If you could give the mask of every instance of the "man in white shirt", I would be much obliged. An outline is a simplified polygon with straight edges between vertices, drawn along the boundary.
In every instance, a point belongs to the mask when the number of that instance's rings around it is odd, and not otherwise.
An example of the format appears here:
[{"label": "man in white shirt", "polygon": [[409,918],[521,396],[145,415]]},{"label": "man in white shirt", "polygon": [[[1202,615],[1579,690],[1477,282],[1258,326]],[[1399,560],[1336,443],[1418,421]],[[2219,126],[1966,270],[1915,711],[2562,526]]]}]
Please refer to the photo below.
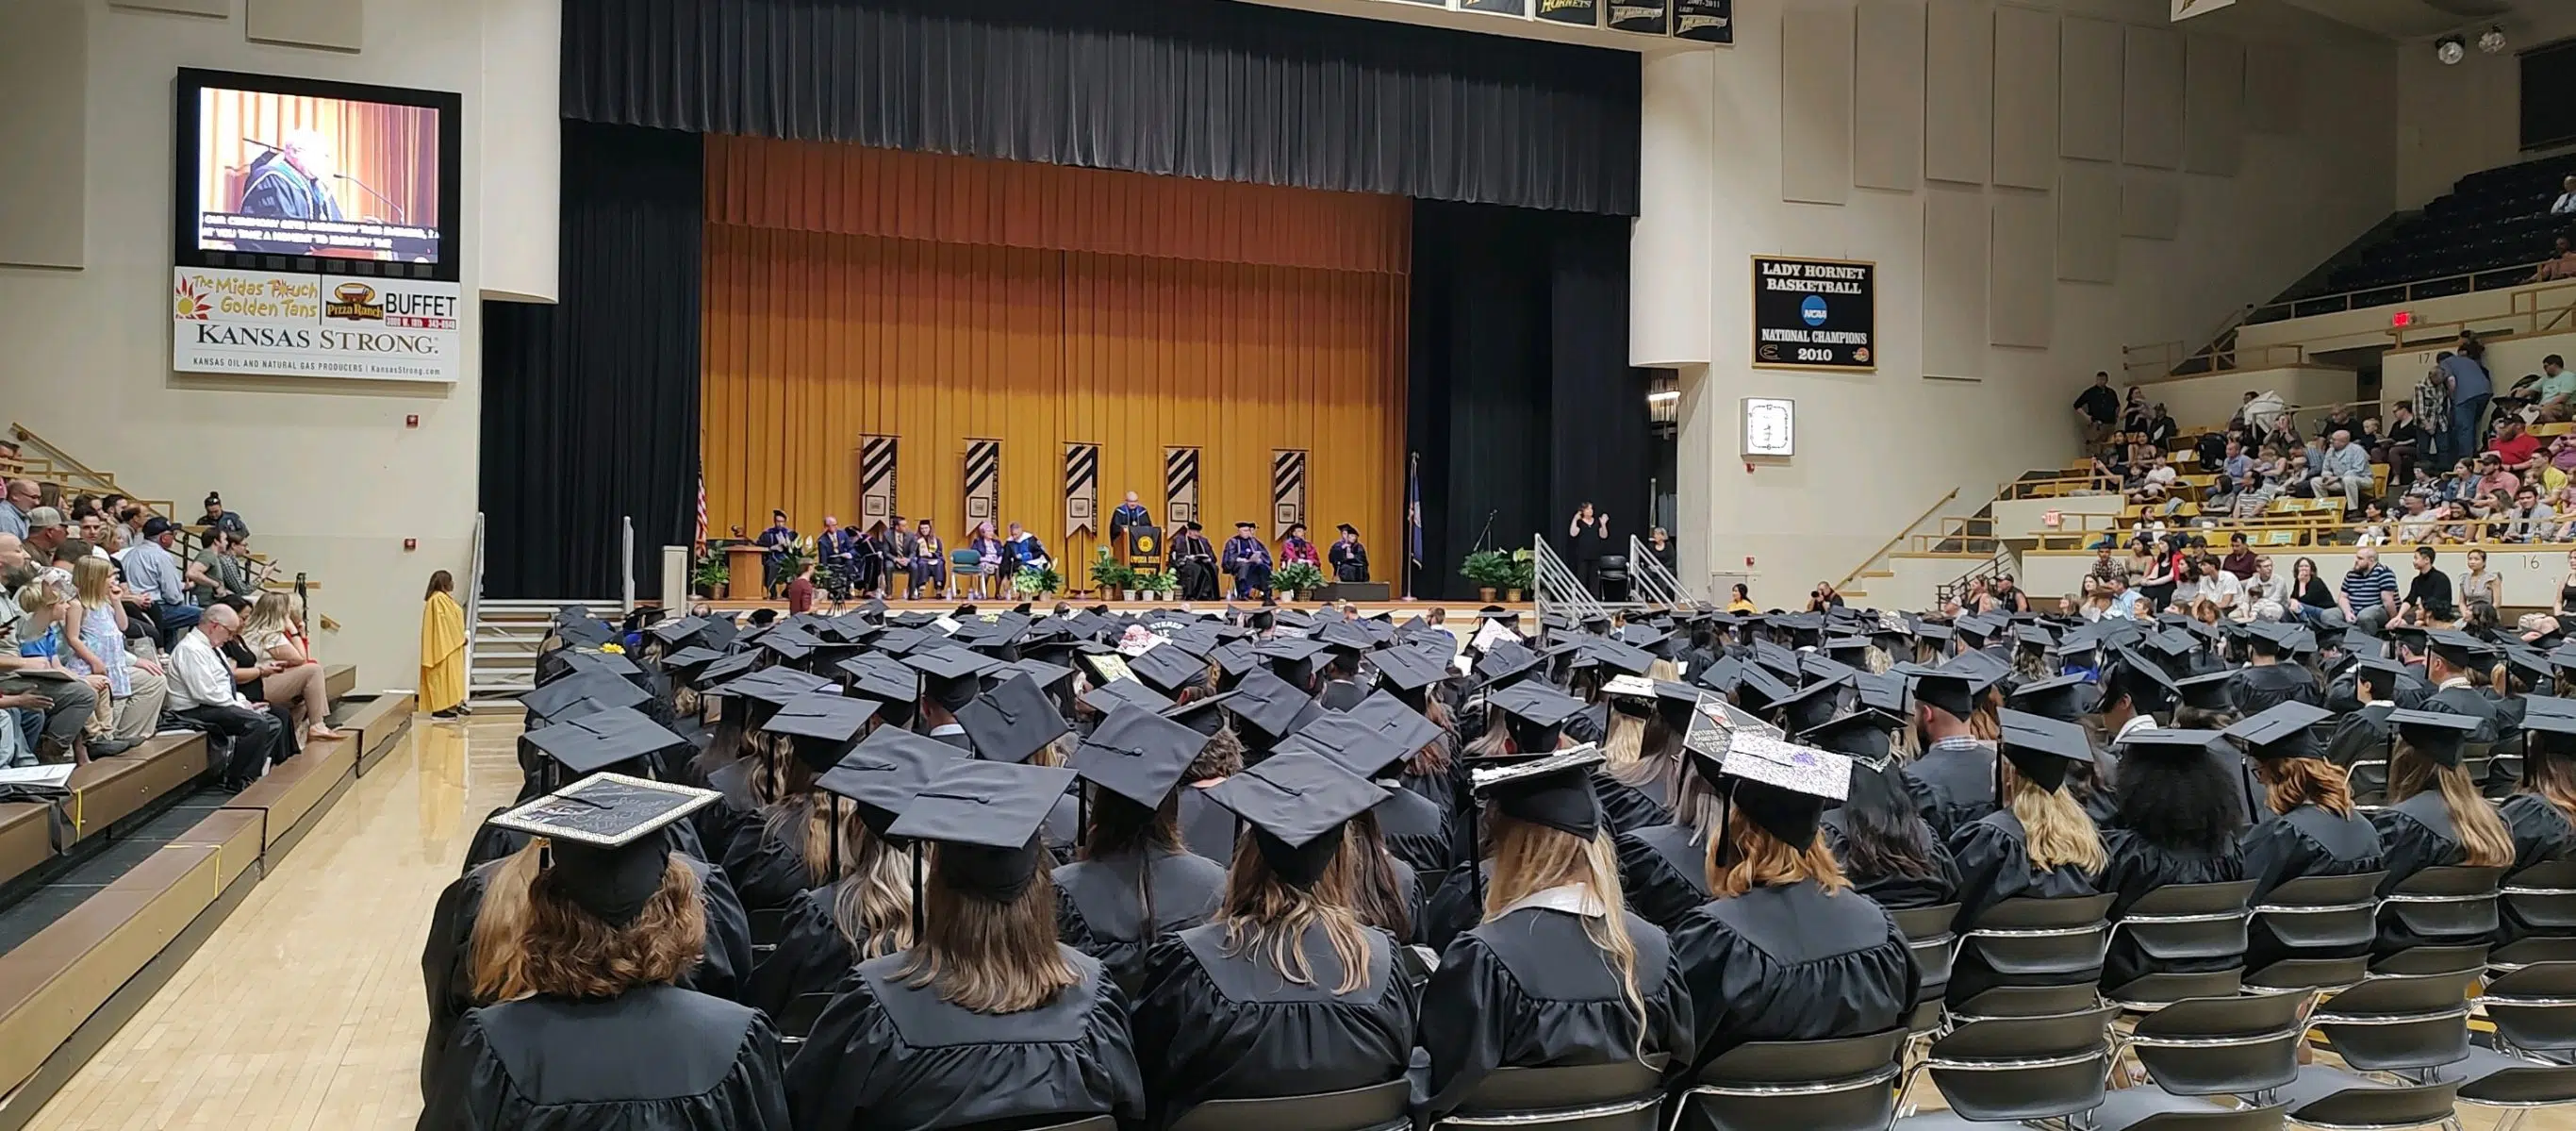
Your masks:
[{"label": "man in white shirt", "polygon": [[255,704],[240,694],[231,665],[219,648],[239,632],[240,615],[228,606],[218,605],[206,610],[195,629],[186,633],[170,651],[164,663],[170,712],[233,741],[232,754],[218,787],[235,791],[244,788],[286,753],[280,721],[261,704]]},{"label": "man in white shirt", "polygon": [[2353,442],[2349,431],[2337,430],[2332,434],[2329,448],[2324,454],[2322,471],[2311,484],[2315,498],[2327,498],[2338,491],[2346,498],[2348,513],[2357,514],[2360,510],[2360,494],[2372,482],[2368,452]]},{"label": "man in white shirt", "polygon": [[2283,620],[2290,601],[2289,579],[2276,575],[2274,562],[2268,554],[2258,557],[2256,576],[2244,582],[2244,591],[2236,620]]},{"label": "man in white shirt", "polygon": [[2555,199],[2550,209],[2551,215],[2576,215],[2576,176],[2568,176],[2562,182],[2563,193]]},{"label": "man in white shirt", "polygon": [[2243,586],[2233,573],[2223,568],[2219,559],[2205,556],[2199,563],[2199,577],[2198,597],[2211,603],[2222,617],[2235,618],[2243,602]]}]

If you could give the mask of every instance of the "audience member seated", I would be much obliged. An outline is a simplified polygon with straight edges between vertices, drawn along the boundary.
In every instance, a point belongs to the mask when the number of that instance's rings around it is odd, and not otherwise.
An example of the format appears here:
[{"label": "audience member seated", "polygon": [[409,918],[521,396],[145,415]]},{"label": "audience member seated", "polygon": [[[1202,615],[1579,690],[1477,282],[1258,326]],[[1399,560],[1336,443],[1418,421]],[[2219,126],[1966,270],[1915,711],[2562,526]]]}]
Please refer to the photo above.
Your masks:
[{"label": "audience member seated", "polygon": [[2362,492],[2371,484],[2371,471],[2367,451],[2354,442],[2350,430],[2339,428],[2330,435],[2321,473],[2310,483],[2316,498],[2328,498],[2339,492],[2345,499],[2348,511],[2358,511]]},{"label": "audience member seated", "polygon": [[2546,504],[2540,503],[2538,493],[2532,486],[2523,485],[2516,494],[2514,506],[2498,516],[2507,521],[2497,536],[2498,541],[2524,543],[2547,540],[2556,530],[2556,512]]},{"label": "audience member seated", "polygon": [[32,480],[14,479],[6,482],[5,498],[0,498],[0,533],[5,533],[23,542],[29,534],[28,513],[40,506],[41,490]]},{"label": "audience member seated", "polygon": [[2501,455],[2493,450],[2479,454],[2474,465],[2475,477],[2471,486],[2454,501],[2473,500],[2480,496],[2511,498],[2521,487],[2520,478],[2506,466]]},{"label": "audience member seated", "polygon": [[234,640],[241,626],[240,615],[229,606],[220,604],[207,609],[171,649],[166,667],[171,713],[232,741],[232,754],[222,774],[220,787],[239,791],[285,754],[284,733],[277,718],[237,691],[234,668],[220,649]]},{"label": "audience member seated", "polygon": [[2529,435],[2520,416],[2499,414],[2496,437],[2490,442],[2489,450],[2498,457],[2503,469],[2520,476],[2534,475],[2542,462],[2540,458],[2541,442],[2539,438]]},{"label": "audience member seated", "polygon": [[2540,266],[2533,276],[2531,281],[2540,282],[2576,278],[2576,248],[2565,235],[2555,239],[2550,256]]},{"label": "audience member seated", "polygon": [[2159,451],[2165,450],[2178,429],[2178,423],[2168,414],[2166,405],[2159,402],[2152,405],[2145,423],[2146,442]]},{"label": "audience member seated", "polygon": [[48,650],[29,655],[20,629],[27,617],[16,596],[35,584],[36,572],[15,535],[0,533],[0,707],[41,717],[26,745],[38,763],[57,764],[74,762],[83,730],[96,711],[96,697],[89,684],[60,667]]},{"label": "audience member seated", "polygon": [[2178,478],[2178,473],[2160,454],[2152,458],[2145,471],[2137,476],[2128,493],[2129,500],[2142,503],[2162,501],[2169,497]]},{"label": "audience member seated", "polygon": [[147,509],[138,504],[129,503],[115,513],[118,517],[118,529],[115,536],[117,547],[111,554],[121,557],[122,553],[149,540],[143,530],[153,517]]},{"label": "audience member seated", "polygon": [[323,665],[310,655],[309,644],[294,597],[287,592],[268,592],[258,597],[241,629],[240,638],[257,658],[284,665],[262,679],[261,696],[281,718],[291,717],[303,724],[306,736],[319,741],[340,737],[327,723],[329,704]]},{"label": "audience member seated", "polygon": [[2549,210],[2551,215],[2576,215],[2576,174],[2565,178],[2562,182],[2563,191],[2553,202]]},{"label": "audience member seated", "polygon": [[225,596],[259,597],[258,588],[250,582],[245,562],[236,555],[232,534],[222,526],[209,527],[204,546],[195,557],[187,574],[191,602],[201,607],[209,606]]},{"label": "audience member seated", "polygon": [[26,513],[27,534],[24,540],[25,548],[31,559],[40,564],[51,562],[55,551],[69,539],[70,529],[62,513],[53,507],[40,506]]},{"label": "audience member seated", "polygon": [[178,528],[167,519],[155,516],[145,521],[141,529],[143,541],[128,551],[121,562],[128,585],[152,599],[151,609],[165,649],[174,646],[177,638],[198,622],[202,609],[188,602],[183,587],[186,572],[170,549],[177,540]]},{"label": "audience member seated", "polygon": [[2356,522],[2353,542],[2357,545],[2387,545],[2390,541],[2387,512],[2380,502],[2374,500],[2365,502],[2363,512]]},{"label": "audience member seated", "polygon": [[204,498],[204,512],[196,525],[212,530],[220,530],[236,541],[247,540],[251,533],[242,517],[225,509],[219,494],[211,492]]},{"label": "audience member seated", "polygon": [[126,647],[126,618],[113,563],[105,557],[83,552],[71,569],[79,618],[77,635],[71,638],[80,644],[63,666],[75,673],[102,677],[109,691],[94,716],[110,735],[104,742],[94,735],[88,745],[92,756],[111,756],[130,748],[155,734],[166,702],[167,689],[162,670],[154,660],[130,654]]}]

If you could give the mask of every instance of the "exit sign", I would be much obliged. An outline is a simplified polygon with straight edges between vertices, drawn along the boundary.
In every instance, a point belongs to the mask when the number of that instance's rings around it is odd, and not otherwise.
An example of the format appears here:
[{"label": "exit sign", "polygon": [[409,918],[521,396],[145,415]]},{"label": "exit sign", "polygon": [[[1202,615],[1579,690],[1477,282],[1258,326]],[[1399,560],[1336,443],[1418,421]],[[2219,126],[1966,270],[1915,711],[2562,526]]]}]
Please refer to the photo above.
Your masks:
[{"label": "exit sign", "polygon": [[2403,328],[2411,326],[2414,322],[2414,316],[2411,311],[2401,311],[2391,314],[2391,326],[2397,328]]}]

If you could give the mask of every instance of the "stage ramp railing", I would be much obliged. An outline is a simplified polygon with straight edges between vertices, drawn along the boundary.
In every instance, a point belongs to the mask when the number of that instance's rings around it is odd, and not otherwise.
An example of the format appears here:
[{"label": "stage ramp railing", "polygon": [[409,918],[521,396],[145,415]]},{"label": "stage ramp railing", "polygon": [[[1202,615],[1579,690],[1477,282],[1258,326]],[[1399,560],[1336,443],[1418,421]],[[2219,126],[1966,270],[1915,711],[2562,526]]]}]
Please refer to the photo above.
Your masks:
[{"label": "stage ramp railing", "polygon": [[1695,602],[1678,579],[1641,539],[1632,534],[1629,538],[1628,559],[1629,595],[1631,602],[1650,605],[1677,606]]},{"label": "stage ramp railing", "polygon": [[1586,587],[1580,578],[1551,547],[1544,535],[1535,535],[1532,540],[1536,608],[1543,627],[1548,613],[1559,612],[1575,623],[1606,614],[1605,608]]}]

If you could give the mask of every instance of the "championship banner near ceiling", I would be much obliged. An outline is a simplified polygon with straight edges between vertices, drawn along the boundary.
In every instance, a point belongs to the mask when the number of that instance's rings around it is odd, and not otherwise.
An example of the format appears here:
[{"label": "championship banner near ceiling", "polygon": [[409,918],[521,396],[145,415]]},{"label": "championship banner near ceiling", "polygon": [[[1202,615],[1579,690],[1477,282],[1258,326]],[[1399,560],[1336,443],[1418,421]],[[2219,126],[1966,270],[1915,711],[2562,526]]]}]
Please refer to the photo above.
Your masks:
[{"label": "championship banner near ceiling", "polygon": [[1753,257],[1752,360],[1755,367],[1855,372],[1874,372],[1874,264],[1866,262],[1757,256]]},{"label": "championship banner near ceiling", "polygon": [[1673,0],[1672,32],[1675,37],[1725,44],[1733,44],[1732,0]]},{"label": "championship banner near ceiling", "polygon": [[1671,0],[1610,0],[1607,14],[1609,27],[1620,31],[1658,36],[1669,35],[1671,25],[1670,16]]},{"label": "championship banner near ceiling", "polygon": [[461,368],[461,288],[455,283],[178,266],[174,270],[172,368],[176,372],[360,380],[455,383]]},{"label": "championship banner near ceiling", "polygon": [[1480,12],[1525,17],[1529,15],[1530,0],[1457,0],[1457,10]]},{"label": "championship banner near ceiling", "polygon": [[1537,0],[1536,17],[1542,20],[1585,27],[1599,27],[1601,13],[1599,0]]},{"label": "championship banner near ceiling", "polygon": [[1283,537],[1291,526],[1307,522],[1306,511],[1308,453],[1304,450],[1283,450],[1274,450],[1271,466],[1271,493],[1274,523],[1272,538]]},{"label": "championship banner near ceiling", "polygon": [[998,511],[998,481],[1000,442],[992,440],[969,440],[964,460],[965,505],[967,533],[978,523],[995,519]]},{"label": "championship banner near ceiling", "polygon": [[1079,532],[1085,533],[1096,532],[1097,504],[1098,445],[1091,443],[1068,443],[1065,447],[1063,463],[1063,485],[1065,536],[1069,539]]},{"label": "championship banner near ceiling", "polygon": [[862,529],[888,521],[897,513],[897,472],[899,437],[862,436],[861,455],[861,491],[862,515],[860,525]]},{"label": "championship banner near ceiling", "polygon": [[1200,467],[1200,449],[1196,447],[1165,447],[1165,496],[1167,503],[1167,525],[1176,532],[1185,524],[1198,519]]}]

